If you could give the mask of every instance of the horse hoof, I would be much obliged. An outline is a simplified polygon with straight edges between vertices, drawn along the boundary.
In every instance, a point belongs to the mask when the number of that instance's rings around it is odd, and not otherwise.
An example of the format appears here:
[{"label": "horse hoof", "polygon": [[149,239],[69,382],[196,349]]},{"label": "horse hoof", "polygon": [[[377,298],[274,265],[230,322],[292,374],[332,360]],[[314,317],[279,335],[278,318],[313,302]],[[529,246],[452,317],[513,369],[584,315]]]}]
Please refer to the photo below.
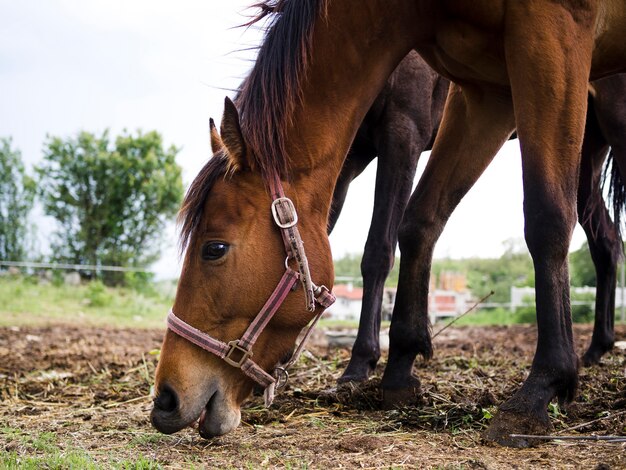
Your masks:
[{"label": "horse hoof", "polygon": [[342,376],[337,379],[337,384],[354,383],[361,383],[366,382],[369,378],[369,373],[350,373],[346,370]]},{"label": "horse hoof", "polygon": [[419,382],[410,387],[394,389],[382,389],[382,408],[385,410],[390,410],[410,406],[415,406],[420,404],[421,400],[421,388]]},{"label": "horse hoof", "polygon": [[613,346],[601,349],[593,349],[590,347],[581,358],[582,363],[583,367],[591,367],[599,364],[601,359],[603,355],[611,350]]},{"label": "horse hoof", "polygon": [[533,447],[543,442],[543,440],[525,436],[535,436],[546,435],[552,428],[548,418],[542,419],[525,414],[509,411],[504,411],[500,410],[493,419],[487,430],[485,430],[482,436],[484,440],[496,443],[502,446],[517,448],[524,448]]},{"label": "horse hoof", "polygon": [[594,352],[587,351],[582,357],[581,360],[583,367],[591,367],[595,365],[599,364],[601,355],[599,355]]},{"label": "horse hoof", "polygon": [[358,363],[351,360],[347,367],[341,376],[337,381],[339,384],[353,382],[358,383],[362,383],[367,381],[375,369],[366,363]]}]

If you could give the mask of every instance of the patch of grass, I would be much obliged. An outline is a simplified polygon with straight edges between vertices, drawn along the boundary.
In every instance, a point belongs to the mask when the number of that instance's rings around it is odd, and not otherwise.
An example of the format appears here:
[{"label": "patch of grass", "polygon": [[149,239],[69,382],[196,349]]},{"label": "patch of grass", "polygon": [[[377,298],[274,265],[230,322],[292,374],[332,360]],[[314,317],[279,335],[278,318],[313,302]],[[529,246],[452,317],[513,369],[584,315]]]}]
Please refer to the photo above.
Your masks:
[{"label": "patch of grass", "polygon": [[[497,309],[480,310],[469,313],[454,323],[455,326],[469,325],[476,326],[508,325],[519,323],[519,320],[517,316],[508,310],[500,308],[495,308]],[[433,331],[437,331],[438,327],[446,324],[450,320],[438,322]]]},{"label": "patch of grass", "polygon": [[19,437],[23,434],[21,430],[16,428],[8,427],[1,427],[0,430],[0,435],[11,440],[11,441],[21,438]]},{"label": "patch of grass", "polygon": [[38,435],[31,440],[31,444],[34,449],[41,452],[47,453],[54,452],[57,448],[56,441],[56,437],[54,433],[48,432],[43,432]]},{"label": "patch of grass", "polygon": [[66,454],[56,453],[39,456],[40,455],[19,455],[14,451],[0,453],[0,468],[8,470],[38,470],[42,468],[65,469],[63,468],[92,470],[99,468],[91,458],[90,456],[85,453],[80,451],[70,452]]},{"label": "patch of grass", "polygon": [[170,284],[156,284],[154,289],[144,289],[140,292],[127,288],[110,288],[97,281],[78,286],[58,285],[38,282],[36,278],[0,276],[0,298],[4,300],[0,306],[0,326],[44,325],[56,322],[69,322],[91,326],[106,325],[118,327],[163,327],[166,314],[173,302],[173,290]]},{"label": "patch of grass", "polygon": [[150,470],[163,468],[159,463],[140,454],[132,459],[111,460],[104,462],[98,462],[86,450],[71,448],[62,448],[57,444],[58,440],[57,435],[52,432],[42,432],[35,435],[30,435],[16,428],[5,427],[0,429],[0,434],[12,443],[11,450],[4,450],[0,452],[0,470],[38,470],[42,468],[59,469],[75,469],[98,470],[103,469]]},{"label": "patch of grass", "polygon": [[141,455],[135,459],[127,460],[114,461],[103,464],[96,462],[87,452],[80,450],[72,450],[68,452],[64,452],[57,450],[40,455],[21,455],[14,451],[8,452],[4,451],[0,453],[0,469],[7,470],[39,470],[43,468],[58,469],[102,470],[107,469],[140,470],[154,470],[163,468],[160,464]]},{"label": "patch of grass", "polygon": [[159,433],[153,432],[155,433],[141,433],[130,441],[130,446],[143,446],[148,445],[157,444],[167,439],[167,436]]}]

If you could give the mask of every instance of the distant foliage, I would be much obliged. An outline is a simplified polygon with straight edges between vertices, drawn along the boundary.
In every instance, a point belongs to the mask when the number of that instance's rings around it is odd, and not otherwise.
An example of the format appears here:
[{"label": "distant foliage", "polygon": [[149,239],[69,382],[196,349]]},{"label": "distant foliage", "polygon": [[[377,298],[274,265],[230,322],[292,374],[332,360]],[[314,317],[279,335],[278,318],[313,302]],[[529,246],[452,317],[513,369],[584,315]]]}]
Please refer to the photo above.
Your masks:
[{"label": "distant foliage", "polygon": [[596,286],[596,274],[594,265],[590,253],[588,243],[585,241],[581,248],[573,252],[569,255],[571,285],[580,287],[581,286]]},{"label": "distant foliage", "polygon": [[[476,298],[481,298],[493,290],[495,294],[488,300],[492,302],[510,302],[510,286],[522,287],[526,286],[534,287],[534,272],[532,260],[525,246],[508,242],[506,251],[501,258],[434,259],[431,272],[436,278],[444,271],[464,274],[467,278],[467,287]],[[360,285],[360,270],[361,254],[349,254],[335,261],[335,275],[357,278],[354,285]],[[397,285],[400,260],[396,257],[394,265],[387,280],[385,285],[394,287]]]},{"label": "distant foliage", "polygon": [[472,258],[457,260],[434,260],[432,272],[437,275],[442,271],[452,271],[463,273],[467,276],[467,284],[474,297],[481,298],[493,290],[495,294],[489,298],[489,302],[510,302],[510,290],[512,286],[521,287],[534,287],[534,271],[531,256],[526,252],[507,252],[500,258]]},{"label": "distant foliage", "polygon": [[[160,133],[154,132],[121,135],[112,142],[106,130],[100,137],[83,131],[75,138],[48,137],[44,147],[44,161],[38,168],[40,194],[46,214],[55,218],[58,225],[52,245],[55,260],[81,264],[127,266],[143,266],[157,259],[163,226],[177,213],[183,193],[181,169],[175,160],[178,150],[174,146],[164,150]],[[102,272],[101,276],[108,285],[124,283],[124,274]]]},{"label": "distant foliage", "polygon": [[19,261],[28,258],[27,249],[27,216],[32,207],[35,193],[35,185],[33,180],[26,175],[20,152],[12,148],[12,141],[3,137],[0,141],[0,259]]},{"label": "distant foliage", "polygon": [[338,259],[334,260],[335,277],[340,277],[351,278],[354,285],[362,287],[361,271],[360,267],[362,256],[361,254],[351,254],[349,253]]}]

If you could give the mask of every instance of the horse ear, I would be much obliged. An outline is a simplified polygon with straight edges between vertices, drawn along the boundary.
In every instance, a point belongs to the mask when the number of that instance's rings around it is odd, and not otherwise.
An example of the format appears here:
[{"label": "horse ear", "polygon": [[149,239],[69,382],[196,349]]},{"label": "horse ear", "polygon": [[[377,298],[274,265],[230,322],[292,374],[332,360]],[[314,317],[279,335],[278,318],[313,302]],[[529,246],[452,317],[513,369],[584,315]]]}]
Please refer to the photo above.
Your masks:
[{"label": "horse ear", "polygon": [[225,149],[230,162],[231,167],[235,170],[243,169],[248,167],[246,160],[246,145],[241,130],[238,112],[233,102],[227,96],[225,99],[225,107],[220,130],[221,136],[221,140]]},{"label": "horse ear", "polygon": [[214,120],[210,117],[210,136],[211,148],[214,155],[221,150],[224,146],[224,145],[215,125]]}]

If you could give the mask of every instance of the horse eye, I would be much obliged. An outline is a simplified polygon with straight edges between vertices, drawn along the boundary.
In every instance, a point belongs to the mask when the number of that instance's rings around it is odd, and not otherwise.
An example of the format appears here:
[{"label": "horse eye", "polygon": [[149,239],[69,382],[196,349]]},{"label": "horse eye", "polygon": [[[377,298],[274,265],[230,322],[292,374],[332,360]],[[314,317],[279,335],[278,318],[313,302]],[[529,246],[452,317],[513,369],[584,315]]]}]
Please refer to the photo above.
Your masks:
[{"label": "horse eye", "polygon": [[203,260],[216,260],[222,258],[228,251],[229,245],[223,242],[210,242],[203,245],[201,255]]}]

